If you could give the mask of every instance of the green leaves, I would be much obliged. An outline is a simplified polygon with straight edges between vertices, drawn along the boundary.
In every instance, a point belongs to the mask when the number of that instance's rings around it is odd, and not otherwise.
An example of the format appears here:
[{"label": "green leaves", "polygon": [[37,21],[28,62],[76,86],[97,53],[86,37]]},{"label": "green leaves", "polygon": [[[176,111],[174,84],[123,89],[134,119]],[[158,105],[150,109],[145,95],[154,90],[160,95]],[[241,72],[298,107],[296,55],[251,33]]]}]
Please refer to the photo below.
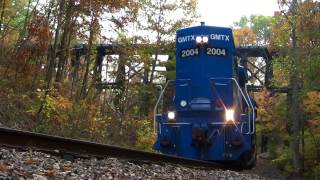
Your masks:
[{"label": "green leaves", "polygon": [[[249,16],[251,17],[243,16],[241,17],[239,21],[235,22],[234,21],[235,35],[236,37],[243,36],[241,37],[246,37],[250,38],[250,36],[249,35],[245,35],[245,33],[249,34],[249,30],[253,32],[250,33],[254,38],[251,37],[251,40],[246,40],[249,42],[260,45],[268,45],[270,41],[272,29],[272,27],[276,21],[274,17],[270,16],[254,15]],[[238,41],[237,40],[236,44],[240,42]]]}]

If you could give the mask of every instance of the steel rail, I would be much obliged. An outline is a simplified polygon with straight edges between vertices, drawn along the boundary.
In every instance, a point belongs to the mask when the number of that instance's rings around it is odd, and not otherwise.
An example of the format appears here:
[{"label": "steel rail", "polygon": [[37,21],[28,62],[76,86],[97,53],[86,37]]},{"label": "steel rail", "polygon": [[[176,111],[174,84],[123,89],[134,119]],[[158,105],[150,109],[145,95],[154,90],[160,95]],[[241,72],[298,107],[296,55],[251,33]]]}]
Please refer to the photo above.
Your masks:
[{"label": "steel rail", "polygon": [[43,134],[7,128],[0,127],[0,144],[4,146],[10,147],[29,148],[33,148],[36,150],[52,152],[57,152],[74,155],[78,155],[83,156],[83,155],[97,157],[101,158],[106,157],[114,157],[122,159],[142,161],[160,163],[166,163],[177,164],[185,166],[194,167],[198,167],[214,169],[225,169],[226,167],[217,163],[190,159],[167,155],[142,151],[110,145],[95,143],[87,141],[78,140]]}]

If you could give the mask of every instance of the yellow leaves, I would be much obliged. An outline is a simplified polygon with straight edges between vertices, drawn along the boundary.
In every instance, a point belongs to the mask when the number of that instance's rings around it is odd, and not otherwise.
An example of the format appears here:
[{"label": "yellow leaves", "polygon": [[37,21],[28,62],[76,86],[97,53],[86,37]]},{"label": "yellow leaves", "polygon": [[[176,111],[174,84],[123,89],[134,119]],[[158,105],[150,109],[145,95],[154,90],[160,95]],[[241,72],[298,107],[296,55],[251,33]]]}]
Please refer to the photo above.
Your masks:
[{"label": "yellow leaves", "polygon": [[242,27],[244,28],[235,29],[233,33],[234,34],[234,38],[235,44],[236,46],[245,45],[249,45],[256,44],[256,35],[251,28],[247,27]]},{"label": "yellow leaves", "polygon": [[144,120],[140,120],[138,125],[137,126],[137,134],[138,137],[137,138],[136,147],[140,148],[138,149],[143,149],[147,151],[151,151],[152,149],[153,144],[155,141],[155,137],[153,133],[153,124],[150,122],[153,122],[149,119],[142,119]]},{"label": "yellow leaves", "polygon": [[[292,22],[296,21],[296,32],[298,36],[298,40],[297,42],[299,47],[303,47],[310,48],[318,47],[319,43],[319,30],[320,20],[319,22],[320,17],[320,13],[317,9],[319,8],[319,3],[311,1],[304,1],[298,3],[297,10],[297,15],[293,17],[291,13],[286,13],[286,15],[280,12],[275,13],[275,17],[277,18],[277,23],[272,28],[272,36],[270,46],[271,44],[272,49],[280,49],[284,47],[290,47],[290,34],[292,27]],[[287,5],[290,6],[291,2]]]},{"label": "yellow leaves", "polygon": [[263,126],[263,130],[266,131],[270,131],[276,128],[280,128],[282,129],[286,127],[286,122],[284,119],[283,112],[281,112],[286,110],[282,109],[284,100],[282,96],[275,96],[272,94],[266,89],[264,89],[261,93],[257,94],[256,99],[258,106],[258,117],[257,122],[262,124]]},{"label": "yellow leaves", "polygon": [[311,127],[315,127],[320,125],[320,92],[318,91],[309,91],[303,100],[303,108],[308,115],[309,115],[309,119],[307,120],[307,124]]},{"label": "yellow leaves", "polygon": [[310,93],[309,91],[303,101],[305,111],[308,113],[313,114],[318,114],[319,116],[320,110],[320,92],[316,91],[310,91]]},{"label": "yellow leaves", "polygon": [[280,48],[278,47],[285,47],[289,45],[289,35],[290,27],[288,23],[285,23],[281,21],[276,24],[276,25],[272,27],[272,33],[270,41],[270,46],[271,50],[276,50]]},{"label": "yellow leaves", "polygon": [[319,19],[320,17],[320,13],[317,9],[319,8],[319,3],[310,1],[304,1],[304,2],[300,4],[298,8],[298,12],[299,16],[297,18],[297,26],[298,32],[300,36],[299,40],[301,41],[300,46],[313,47],[318,47],[317,43],[314,42],[319,42],[319,27],[320,23]]},{"label": "yellow leaves", "polygon": [[60,108],[65,109],[67,109],[71,107],[72,105],[72,104],[69,99],[60,95],[55,98],[57,103],[58,104]]}]

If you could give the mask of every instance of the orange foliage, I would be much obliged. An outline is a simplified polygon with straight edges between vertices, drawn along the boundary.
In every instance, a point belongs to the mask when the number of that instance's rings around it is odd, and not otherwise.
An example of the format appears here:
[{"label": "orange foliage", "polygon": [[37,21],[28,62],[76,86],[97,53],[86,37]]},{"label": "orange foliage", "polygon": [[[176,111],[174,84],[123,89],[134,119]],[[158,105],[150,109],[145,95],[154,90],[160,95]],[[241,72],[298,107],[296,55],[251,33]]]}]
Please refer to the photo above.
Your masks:
[{"label": "orange foliage", "polygon": [[278,112],[277,110],[281,105],[282,107],[280,97],[272,95],[271,92],[266,89],[264,89],[256,98],[258,106],[258,117],[257,122],[263,124],[263,129],[267,130],[265,131],[270,131],[276,128],[280,128],[282,129],[286,128],[287,123],[279,113]]},{"label": "orange foliage", "polygon": [[304,47],[310,48],[319,47],[320,45],[319,37],[320,33],[319,31],[320,23],[320,11],[319,13],[320,3],[318,2],[314,2],[309,0],[308,2],[308,0],[303,2],[298,6],[298,12],[300,16],[298,16],[297,23],[298,27],[297,25],[298,33],[302,35],[301,36],[299,46]]},{"label": "orange foliage", "polygon": [[25,77],[28,77],[25,75],[30,75],[31,72],[34,72],[35,67],[36,69],[35,63],[31,60],[34,60],[46,54],[50,45],[52,37],[52,33],[50,31],[49,24],[47,20],[44,16],[35,16],[29,23],[27,28],[27,32],[28,36],[23,40],[20,41],[20,46],[16,49],[16,53],[14,53],[12,58],[14,61],[15,67],[18,73],[24,73]]},{"label": "orange foliage", "polygon": [[[308,0],[298,3],[296,21],[296,25],[298,37],[298,46],[302,48],[310,48],[319,47],[320,45],[319,37],[320,33],[319,29],[320,25],[320,11],[319,13],[320,3]],[[272,28],[271,44],[271,49],[278,50],[286,48],[291,47],[290,34],[291,30],[292,18],[289,11],[285,17],[282,12],[276,12],[275,15],[276,19],[278,19],[277,23]],[[281,6],[287,5],[286,1],[281,1]]]},{"label": "orange foliage", "polygon": [[315,127],[320,125],[320,92],[318,91],[309,91],[306,96],[303,100],[304,109],[305,111],[308,115],[307,125],[311,127]]},{"label": "orange foliage", "polygon": [[21,61],[25,61],[30,59],[33,56],[37,56],[44,55],[47,51],[50,45],[52,37],[52,33],[51,33],[49,28],[49,24],[46,18],[42,16],[36,16],[36,17],[32,19],[28,25],[28,37],[24,40],[22,41],[20,46],[19,49],[15,55],[16,59],[20,61],[19,64],[22,65]]},{"label": "orange foliage", "polygon": [[51,42],[52,34],[50,31],[49,26],[49,24],[47,20],[44,16],[37,16],[33,19],[32,19],[28,26],[29,40],[28,38],[29,44],[29,45],[32,49],[35,52],[39,55],[41,55],[47,52],[48,49]]},{"label": "orange foliage", "polygon": [[235,29],[233,35],[234,33],[234,41],[236,46],[245,45],[249,45],[256,44],[256,35],[251,28],[247,27],[242,27],[244,28]]},{"label": "orange foliage", "polygon": [[58,104],[60,108],[65,109],[69,109],[72,105],[71,101],[67,98],[60,95],[59,95],[54,99],[56,99],[56,103]]}]

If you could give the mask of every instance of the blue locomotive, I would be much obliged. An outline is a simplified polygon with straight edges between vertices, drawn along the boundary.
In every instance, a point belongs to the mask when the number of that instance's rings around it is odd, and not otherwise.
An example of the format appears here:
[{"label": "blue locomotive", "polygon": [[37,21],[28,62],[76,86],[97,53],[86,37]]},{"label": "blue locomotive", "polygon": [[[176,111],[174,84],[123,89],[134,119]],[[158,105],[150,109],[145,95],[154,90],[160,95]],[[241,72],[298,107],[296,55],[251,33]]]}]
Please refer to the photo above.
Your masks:
[{"label": "blue locomotive", "polygon": [[[202,22],[200,26],[190,27],[178,30],[176,33],[176,80],[167,82],[161,93],[154,110],[154,122],[157,139],[154,145],[154,148],[164,154],[174,155],[186,158],[209,161],[226,162],[235,163],[245,168],[250,168],[254,166],[256,158],[255,147],[255,102],[248,94],[246,86],[247,78],[247,72],[244,67],[238,66],[234,53],[235,49],[232,32],[230,28],[207,26]],[[164,111],[159,113],[163,98],[170,85],[174,87],[170,100],[172,104]]]}]

